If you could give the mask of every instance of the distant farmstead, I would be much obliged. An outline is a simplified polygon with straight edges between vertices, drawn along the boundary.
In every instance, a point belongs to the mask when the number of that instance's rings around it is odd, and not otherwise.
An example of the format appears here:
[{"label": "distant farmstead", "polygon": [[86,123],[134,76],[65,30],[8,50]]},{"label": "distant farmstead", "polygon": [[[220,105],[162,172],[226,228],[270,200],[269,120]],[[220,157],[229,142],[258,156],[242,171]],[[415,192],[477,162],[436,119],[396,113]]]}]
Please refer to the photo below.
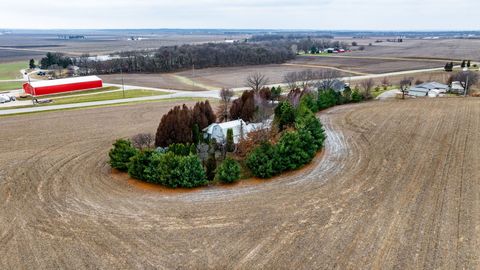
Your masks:
[{"label": "distant farmstead", "polygon": [[433,96],[433,95],[437,96],[440,94],[446,93],[449,89],[449,86],[447,85],[436,82],[427,82],[429,83],[425,83],[417,85],[413,87],[408,90],[408,94],[411,96]]},{"label": "distant farmstead", "polygon": [[23,88],[25,93],[37,96],[44,95],[76,91],[86,90],[103,87],[103,80],[96,76],[84,76],[86,77],[65,78],[67,79],[49,80],[35,81],[23,84]]}]

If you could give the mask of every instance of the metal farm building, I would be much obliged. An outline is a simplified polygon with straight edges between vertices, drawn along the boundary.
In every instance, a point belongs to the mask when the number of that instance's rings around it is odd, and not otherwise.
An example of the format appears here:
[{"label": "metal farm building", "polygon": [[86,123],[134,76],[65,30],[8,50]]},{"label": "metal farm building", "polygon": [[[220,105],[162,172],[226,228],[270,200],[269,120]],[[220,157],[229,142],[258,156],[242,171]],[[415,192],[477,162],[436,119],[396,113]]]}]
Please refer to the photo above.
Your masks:
[{"label": "metal farm building", "polygon": [[103,85],[102,79],[96,76],[86,76],[84,77],[78,77],[62,79],[55,80],[35,81],[28,83],[23,84],[23,88],[25,93],[37,96],[51,94],[61,93],[65,92],[85,90],[97,88],[101,88]]}]

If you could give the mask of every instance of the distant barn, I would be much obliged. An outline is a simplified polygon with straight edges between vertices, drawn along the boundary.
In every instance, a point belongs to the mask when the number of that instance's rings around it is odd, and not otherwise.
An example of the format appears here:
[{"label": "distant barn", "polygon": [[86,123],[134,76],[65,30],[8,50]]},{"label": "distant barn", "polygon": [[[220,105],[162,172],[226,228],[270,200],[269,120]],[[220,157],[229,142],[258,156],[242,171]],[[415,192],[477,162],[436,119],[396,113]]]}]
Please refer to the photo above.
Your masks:
[{"label": "distant barn", "polygon": [[78,77],[62,79],[54,80],[47,80],[35,81],[28,83],[23,84],[23,88],[25,93],[37,96],[51,94],[62,93],[66,92],[86,90],[103,87],[102,79],[96,76],[87,76],[83,77]]}]

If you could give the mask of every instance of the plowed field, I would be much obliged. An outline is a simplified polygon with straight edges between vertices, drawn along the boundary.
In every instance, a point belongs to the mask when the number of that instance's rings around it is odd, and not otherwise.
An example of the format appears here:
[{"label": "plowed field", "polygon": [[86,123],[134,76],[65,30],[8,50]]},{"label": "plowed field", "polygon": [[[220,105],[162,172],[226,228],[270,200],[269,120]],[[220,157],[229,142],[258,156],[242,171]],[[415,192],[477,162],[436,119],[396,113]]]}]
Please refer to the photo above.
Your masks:
[{"label": "plowed field", "polygon": [[459,99],[446,99],[375,102],[337,107],[320,114],[327,131],[326,151],[309,166],[298,172],[255,184],[230,187],[213,187],[191,192],[161,192],[133,185],[122,175],[112,174],[107,162],[107,152],[116,138],[131,136],[140,132],[154,132],[161,116],[174,104],[158,103],[68,111],[0,118],[0,246],[0,269],[293,269],[480,269],[480,99]]}]

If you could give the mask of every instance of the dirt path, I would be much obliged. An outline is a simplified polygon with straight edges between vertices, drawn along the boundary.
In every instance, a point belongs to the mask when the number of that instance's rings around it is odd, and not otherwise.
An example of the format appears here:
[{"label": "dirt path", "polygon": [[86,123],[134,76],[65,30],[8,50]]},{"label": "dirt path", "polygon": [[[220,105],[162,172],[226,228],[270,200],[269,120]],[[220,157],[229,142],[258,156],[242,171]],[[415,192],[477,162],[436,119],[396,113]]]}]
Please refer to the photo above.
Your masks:
[{"label": "dirt path", "polygon": [[0,155],[0,269],[224,269],[478,269],[480,265],[480,142],[480,99],[463,99],[457,98],[378,102],[338,107],[321,114],[328,136],[325,155],[307,170],[257,185],[227,189],[209,188],[196,193],[164,194],[136,188],[119,177],[113,177],[107,164],[107,152],[115,138],[132,136],[140,132],[153,132],[162,116],[173,104],[155,103],[116,107],[79,110],[0,118],[0,138],[9,138],[2,145]]}]

